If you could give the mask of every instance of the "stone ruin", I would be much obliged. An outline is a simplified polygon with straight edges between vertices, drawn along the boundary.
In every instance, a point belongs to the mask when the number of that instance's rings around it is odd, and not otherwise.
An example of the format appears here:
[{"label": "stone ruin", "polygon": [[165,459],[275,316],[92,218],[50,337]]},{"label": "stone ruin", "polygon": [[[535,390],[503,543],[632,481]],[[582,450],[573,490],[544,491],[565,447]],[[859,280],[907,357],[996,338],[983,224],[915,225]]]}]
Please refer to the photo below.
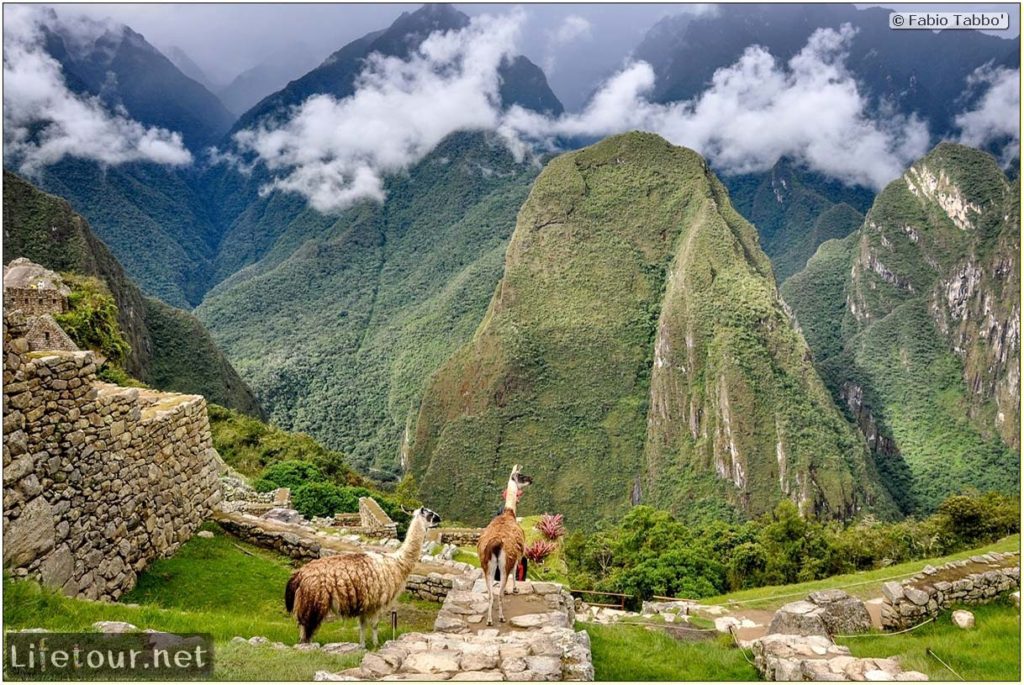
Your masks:
[{"label": "stone ruin", "polygon": [[928,566],[920,573],[900,583],[890,582],[883,584],[882,627],[892,630],[899,630],[916,624],[955,604],[972,604],[988,602],[1000,594],[1020,588],[1020,566],[1019,553],[1005,553],[993,552],[963,560],[950,562],[938,568]]},{"label": "stone ruin", "polygon": [[16,578],[31,576],[69,595],[95,599],[115,599],[135,585],[137,574],[156,558],[170,555],[200,527],[222,495],[218,476],[223,463],[213,448],[205,401],[202,397],[115,386],[97,381],[95,358],[91,352],[31,352],[25,336],[26,322],[20,312],[5,313],[3,319],[4,349],[4,383],[3,392],[4,564]]}]

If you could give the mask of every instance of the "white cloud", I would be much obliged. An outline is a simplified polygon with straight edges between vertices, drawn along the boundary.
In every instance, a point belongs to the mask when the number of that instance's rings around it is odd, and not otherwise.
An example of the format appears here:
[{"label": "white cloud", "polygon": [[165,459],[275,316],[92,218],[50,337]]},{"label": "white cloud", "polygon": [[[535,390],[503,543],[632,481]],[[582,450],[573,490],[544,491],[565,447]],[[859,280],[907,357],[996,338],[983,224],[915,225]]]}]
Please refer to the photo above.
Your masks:
[{"label": "white cloud", "polygon": [[264,126],[237,133],[234,139],[242,151],[255,153],[271,172],[284,172],[265,188],[298,192],[307,197],[313,207],[324,212],[345,208],[360,198],[384,199],[382,175],[402,170],[426,155],[447,135],[457,130],[496,129],[500,115],[498,70],[503,60],[512,56],[522,16],[517,14],[496,17],[477,17],[464,30],[432,34],[408,60],[372,54],[357,81],[355,95],[339,100],[328,95],[314,95],[294,110],[286,124],[275,128]]},{"label": "white cloud", "polygon": [[581,16],[573,14],[565,17],[557,28],[547,30],[547,43],[542,67],[549,78],[556,68],[556,53],[567,45],[584,38],[590,38],[592,26],[590,21]]},{"label": "white cloud", "polygon": [[1007,141],[1001,155],[1004,166],[1020,155],[1020,69],[1013,70],[1003,67],[996,68],[986,65],[975,70],[967,79],[967,93],[980,88],[987,88],[973,109],[960,113],[955,119],[956,126],[961,130],[959,139],[962,144],[981,147],[991,142]]},{"label": "white cloud", "polygon": [[43,50],[42,21],[56,18],[33,7],[10,5],[4,8],[3,120],[4,124],[4,158],[29,176],[69,155],[111,164],[142,160],[171,165],[183,165],[191,162],[191,154],[184,148],[180,134],[160,128],[147,127],[129,118],[124,111],[113,113],[107,110],[98,98],[76,95],[67,88],[59,63]]},{"label": "white cloud", "polygon": [[500,110],[498,69],[503,59],[513,56],[522,14],[495,17],[479,16],[464,30],[432,35],[407,61],[373,55],[358,80],[355,94],[342,100],[318,94],[294,109],[287,123],[240,132],[235,139],[241,153],[265,165],[276,177],[263,191],[278,189],[302,194],[321,212],[340,210],[363,198],[383,200],[383,176],[406,169],[429,153],[446,135],[459,130],[496,130],[520,159],[538,149],[556,149],[558,139],[568,137],[600,137],[636,129],[656,132],[675,144],[688,146],[703,154],[722,173],[765,171],[786,155],[815,170],[846,182],[881,188],[929,149],[928,129],[921,120],[887,111],[871,114],[868,101],[845,66],[846,50],[855,31],[849,26],[815,31],[802,51],[782,65],[761,46],[750,46],[737,62],[716,72],[708,89],[691,101],[661,104],[649,100],[656,79],[652,67],[636,61],[605,82],[581,113],[551,117],[518,107]]},{"label": "white cloud", "polygon": [[915,117],[903,117],[890,112],[873,119],[868,112],[868,102],[845,67],[846,48],[855,31],[847,24],[839,30],[819,29],[811,36],[806,46],[783,67],[762,46],[750,46],[734,65],[717,70],[708,89],[691,101],[666,104],[651,103],[646,97],[656,82],[652,67],[644,62],[633,63],[608,80],[582,112],[553,120],[516,107],[504,118],[502,132],[516,150],[522,152],[527,144],[551,147],[558,136],[602,136],[633,129],[657,132],[671,142],[698,150],[723,173],[743,173],[767,170],[783,155],[805,162],[810,168],[845,181],[879,188],[900,174],[907,164],[927,152],[929,140],[926,125]]}]

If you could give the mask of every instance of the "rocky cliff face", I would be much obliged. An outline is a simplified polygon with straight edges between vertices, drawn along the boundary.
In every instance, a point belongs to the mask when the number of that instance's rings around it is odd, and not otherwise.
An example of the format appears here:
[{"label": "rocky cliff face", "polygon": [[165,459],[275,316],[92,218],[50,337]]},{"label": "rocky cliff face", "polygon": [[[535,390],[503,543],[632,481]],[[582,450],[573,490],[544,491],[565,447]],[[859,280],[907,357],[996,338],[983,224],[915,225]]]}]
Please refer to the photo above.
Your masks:
[{"label": "rocky cliff face", "polygon": [[[809,335],[819,367],[868,438],[884,474],[892,468],[888,483],[908,511],[929,510],[945,496],[966,486],[1015,490],[1020,484],[1013,450],[1019,449],[1020,249],[1019,194],[987,153],[952,144],[941,144],[880,193],[860,230],[841,244],[827,244],[782,291],[804,329],[841,331],[839,339]],[[823,288],[839,297],[838,276],[841,272],[845,310],[827,307],[817,291]]]},{"label": "rocky cliff face", "polygon": [[699,156],[648,133],[612,137],[594,146],[556,158],[542,172],[520,214],[506,257],[504,276],[475,337],[436,372],[425,393],[408,457],[426,501],[464,520],[484,520],[493,512],[502,475],[515,462],[536,479],[524,499],[525,510],[559,510],[580,526],[619,513],[636,500],[667,507],[685,516],[762,514],[782,498],[793,498],[805,512],[844,518],[866,507],[890,510],[866,452],[842,417],[810,363],[810,351],[784,311],[754,229],[733,210],[726,191]]}]

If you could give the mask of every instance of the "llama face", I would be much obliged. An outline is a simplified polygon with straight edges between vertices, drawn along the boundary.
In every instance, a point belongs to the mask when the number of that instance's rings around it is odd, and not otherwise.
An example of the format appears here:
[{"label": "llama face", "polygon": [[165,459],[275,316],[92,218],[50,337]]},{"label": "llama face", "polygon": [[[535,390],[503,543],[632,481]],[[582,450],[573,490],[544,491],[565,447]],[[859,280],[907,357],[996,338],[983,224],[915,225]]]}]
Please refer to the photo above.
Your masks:
[{"label": "llama face", "polygon": [[520,472],[516,472],[518,473],[513,474],[512,479],[517,485],[520,489],[524,489],[526,486],[530,485],[533,481],[532,477],[529,476]]},{"label": "llama face", "polygon": [[426,508],[420,508],[415,512],[415,516],[423,518],[428,528],[437,526],[441,522],[441,518],[438,514],[431,510]]}]

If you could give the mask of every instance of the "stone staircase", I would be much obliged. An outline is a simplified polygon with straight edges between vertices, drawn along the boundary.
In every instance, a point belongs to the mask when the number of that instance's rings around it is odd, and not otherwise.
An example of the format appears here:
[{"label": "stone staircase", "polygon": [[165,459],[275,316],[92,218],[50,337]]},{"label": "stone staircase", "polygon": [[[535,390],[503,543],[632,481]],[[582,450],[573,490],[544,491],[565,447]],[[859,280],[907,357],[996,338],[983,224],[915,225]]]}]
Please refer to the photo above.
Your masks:
[{"label": "stone staircase", "polygon": [[408,633],[383,645],[378,651],[367,653],[359,666],[336,674],[318,672],[315,680],[394,680],[509,681],[586,681],[594,679],[589,637],[586,631],[573,631],[574,605],[572,596],[559,583],[517,582],[517,594],[505,596],[505,622],[486,627],[488,588],[479,568],[456,579],[435,621],[434,631],[430,633]]}]

